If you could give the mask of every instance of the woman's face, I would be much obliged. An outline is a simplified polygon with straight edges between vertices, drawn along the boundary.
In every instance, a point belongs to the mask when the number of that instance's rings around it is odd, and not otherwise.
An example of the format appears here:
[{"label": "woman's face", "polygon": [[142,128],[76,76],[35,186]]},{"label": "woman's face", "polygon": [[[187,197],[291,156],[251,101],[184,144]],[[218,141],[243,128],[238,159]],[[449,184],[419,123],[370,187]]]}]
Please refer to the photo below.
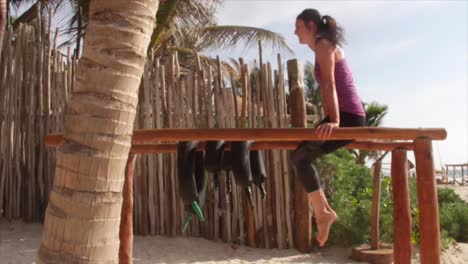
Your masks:
[{"label": "woman's face", "polygon": [[309,25],[308,28],[305,24],[304,20],[300,19],[296,19],[294,35],[295,34],[297,35],[299,39],[299,43],[303,44],[307,44],[312,43],[315,39],[315,28],[316,28],[314,23],[309,21]]}]

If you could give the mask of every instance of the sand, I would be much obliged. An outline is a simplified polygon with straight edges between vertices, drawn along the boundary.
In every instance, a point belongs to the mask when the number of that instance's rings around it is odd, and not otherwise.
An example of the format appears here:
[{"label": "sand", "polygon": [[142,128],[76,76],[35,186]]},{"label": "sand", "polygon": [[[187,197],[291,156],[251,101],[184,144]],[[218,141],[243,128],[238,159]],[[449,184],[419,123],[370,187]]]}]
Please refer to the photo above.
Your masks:
[{"label": "sand", "polygon": [[[293,249],[283,250],[254,249],[246,247],[211,241],[201,238],[195,238],[179,237],[173,238],[157,236],[153,237],[136,236],[134,242],[134,263],[139,264],[148,263],[298,263],[355,263],[348,258],[351,252],[351,248],[330,247],[318,253],[308,254],[302,254]],[[8,221],[0,218],[0,262],[6,264],[28,264],[34,262],[41,239],[42,225],[35,223],[24,223],[20,221]],[[442,253],[442,263],[451,264],[468,263],[468,243],[457,243]],[[461,187],[447,186],[453,189],[468,202],[468,186]],[[418,249],[415,249],[413,263],[419,263]]]}]

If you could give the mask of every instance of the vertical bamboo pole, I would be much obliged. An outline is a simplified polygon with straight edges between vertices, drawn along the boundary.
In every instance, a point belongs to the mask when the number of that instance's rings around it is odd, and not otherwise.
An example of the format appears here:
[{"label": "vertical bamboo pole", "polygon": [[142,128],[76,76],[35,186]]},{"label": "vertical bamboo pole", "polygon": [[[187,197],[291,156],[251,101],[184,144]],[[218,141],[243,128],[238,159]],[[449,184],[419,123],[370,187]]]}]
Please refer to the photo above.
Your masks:
[{"label": "vertical bamboo pole", "polygon": [[[12,216],[15,218],[19,218],[19,211],[21,200],[21,189],[20,191],[22,176],[20,170],[20,161],[19,157],[20,153],[20,134],[21,124],[20,124],[22,96],[21,92],[22,80],[21,82],[22,74],[22,54],[23,52],[22,47],[23,41],[18,41],[16,44],[16,52],[15,56],[16,64],[14,77],[13,94],[12,108],[14,112],[13,121],[14,122],[12,135],[13,163],[12,177],[13,187],[12,191],[14,196],[13,199]],[[33,186],[33,194],[35,194],[35,190]],[[24,37],[26,36],[25,31],[23,31]],[[33,198],[33,203],[37,202]]]},{"label": "vertical bamboo pole", "polygon": [[[231,233],[232,239],[236,241],[237,239],[241,237],[239,225],[240,224],[240,220],[238,208],[238,194],[236,184],[234,180],[232,181],[231,192],[232,201],[231,206],[232,210],[231,221]],[[231,98],[230,103],[230,117],[227,121],[230,128],[234,128],[237,127],[238,117],[237,96],[235,83],[233,74],[231,72],[230,76],[231,88],[231,94],[229,98]],[[227,172],[225,177],[231,177],[231,172]]]},{"label": "vertical bamboo pole", "polygon": [[[281,177],[283,177],[279,175],[279,170],[278,166],[279,162],[278,151],[274,149],[271,153],[272,170],[270,173],[275,180],[275,214],[276,229],[277,233],[276,235],[278,248],[283,249],[284,247],[284,233],[283,228],[284,224],[282,220],[283,219],[282,215],[284,210],[282,207],[283,194],[281,191]],[[274,94],[276,91],[273,86],[273,80],[274,76],[272,72],[272,68],[270,63],[267,63],[268,78],[267,87],[268,87],[267,92],[268,92],[271,110],[269,121],[270,127],[274,128],[278,128],[277,122],[277,118],[275,118],[274,113],[278,113],[277,107],[278,101],[278,97]]]},{"label": "vertical bamboo pole", "polygon": [[[152,199],[153,187],[153,175],[151,175],[152,167],[150,164],[150,160],[151,154],[147,155],[144,155],[144,158],[141,158],[143,164],[142,165],[144,169],[145,193],[144,192],[146,203],[146,214],[145,216],[147,225],[146,230],[146,234],[151,235],[154,233],[154,200]],[[145,64],[145,69],[142,77],[143,89],[143,96],[148,98],[143,99],[144,104],[141,104],[142,108],[143,122],[142,124],[144,128],[153,128],[152,124],[151,109],[149,105],[150,99],[149,87],[150,69],[152,61],[149,58]]]},{"label": "vertical bamboo pole", "polygon": [[[151,84],[153,61],[154,56],[152,56],[147,62],[145,69],[144,80],[144,98],[145,120],[144,124],[145,128],[154,128],[153,117],[154,114],[152,105],[154,97],[152,91]],[[146,155],[148,178],[148,197],[150,233],[152,235],[156,235],[156,208],[154,196],[155,190],[155,186],[154,182],[156,176],[154,170],[154,154],[149,154],[151,155]]]},{"label": "vertical bamboo pole", "polygon": [[[45,75],[45,80],[43,93],[44,103],[44,107],[42,115],[44,119],[40,119],[42,124],[44,127],[45,134],[51,132],[51,66],[51,16],[52,18],[51,11],[49,13],[47,37],[45,56],[46,56],[44,73]],[[47,208],[48,198],[50,191],[52,183],[52,176],[53,172],[52,165],[52,157],[54,156],[55,150],[53,150],[46,148],[44,152],[44,157],[43,162],[45,167],[43,176],[44,180],[44,208]],[[41,143],[43,146],[43,140],[41,139]]]},{"label": "vertical bamboo pole", "polygon": [[[10,107],[6,107],[5,103],[5,116],[4,133],[2,136],[3,141],[5,145],[3,171],[3,179],[5,196],[0,196],[0,203],[5,197],[4,203],[2,207],[4,216],[7,218],[11,217],[9,211],[9,207],[11,199],[10,196],[11,187],[10,186],[10,180],[11,154],[11,115],[11,111]],[[6,77],[5,94],[4,94],[6,103],[11,102],[11,98],[10,96],[11,92],[12,76],[11,78],[12,73],[14,57],[13,56],[13,48],[12,41],[8,41],[7,47],[8,51],[4,57],[7,57],[6,62],[6,71],[5,75]]]},{"label": "vertical bamboo pole", "polygon": [[[144,217],[142,213],[143,209],[143,183],[142,158],[135,161],[133,189],[134,191],[134,203],[135,207],[133,210],[134,214],[133,217],[134,223],[135,233],[140,234],[144,234]],[[134,121],[134,129],[137,129],[141,127],[141,104],[138,104],[136,110],[137,114]],[[138,89],[139,95],[137,96],[141,97],[141,93],[143,89]]]},{"label": "vertical bamboo pole", "polygon": [[374,249],[379,249],[379,219],[380,205],[381,183],[381,171],[382,163],[380,159],[376,161],[373,167],[373,198],[372,202],[371,223],[371,249],[376,250]]},{"label": "vertical bamboo pole", "polygon": [[[42,140],[46,133],[47,132],[42,124],[44,117],[44,107],[43,94],[44,86],[43,84],[44,80],[43,76],[44,72],[44,59],[48,59],[48,57],[44,58],[44,52],[43,48],[45,40],[43,40],[42,35],[42,20],[40,9],[38,9],[37,15],[38,13],[37,42],[38,46],[37,47],[37,74],[36,72],[37,80],[37,88],[34,90],[37,95],[37,104],[39,116],[38,120],[42,123],[36,124],[39,131],[39,137],[34,144],[37,145],[39,149],[37,169],[33,176],[35,182],[37,177],[37,184],[43,187],[44,168],[45,147]],[[34,201],[38,200],[36,195],[34,193]],[[34,206],[38,206],[35,202]]]},{"label": "vertical bamboo pole", "polygon": [[[266,225],[266,233],[269,233],[267,238],[269,248],[273,248],[277,247],[277,239],[276,216],[275,198],[276,196],[275,187],[277,183],[275,177],[274,178],[270,172],[274,170],[271,168],[272,164],[272,152],[268,150],[265,154],[265,166],[270,176],[267,182],[266,187],[266,191],[269,195],[266,197],[265,206],[266,210],[265,214],[266,220],[265,227]],[[261,63],[260,67],[259,82],[260,92],[259,94],[261,98],[262,102],[262,119],[263,127],[268,127],[271,125],[270,116],[270,111],[271,102],[268,91],[268,73],[266,64]]]},{"label": "vertical bamboo pole", "polygon": [[[175,172],[173,155],[168,153],[168,159],[167,168],[169,173],[168,175],[169,179],[167,191],[170,197],[168,210],[170,214],[170,227],[170,235],[175,236],[177,231],[175,222],[178,221],[176,209],[175,179],[174,176]],[[167,75],[168,77],[169,85],[166,85],[166,92],[167,96],[166,111],[167,116],[166,117],[168,121],[167,125],[171,128],[173,127],[173,106],[173,72],[174,72],[173,65],[173,58],[171,55],[171,62],[169,66]]]},{"label": "vertical bamboo pole", "polygon": [[419,138],[414,141],[415,147],[416,171],[417,175],[418,203],[419,208],[420,234],[421,241],[420,245],[421,259],[421,263],[440,263],[440,254],[441,250],[440,243],[440,235],[439,210],[435,177],[435,173],[432,149],[432,140],[425,138]]},{"label": "vertical bamboo pole", "polygon": [[[296,228],[295,239],[295,244],[298,250],[303,253],[309,252],[311,251],[312,237],[311,214],[309,210],[309,203],[307,194],[298,177],[296,175],[294,182],[294,187],[295,193],[294,202],[295,224]],[[289,81],[291,114],[291,127],[306,127],[306,115],[302,66],[296,59],[287,61],[288,77]]]},{"label": "vertical bamboo pole", "polygon": [[[247,241],[248,246],[252,247],[256,247],[255,240],[255,226],[252,207],[251,208],[245,191],[243,191],[243,204],[246,227]],[[241,127],[247,127],[247,105],[249,98],[249,90],[248,83],[249,73],[247,65],[244,64],[242,58],[239,59],[242,71],[242,84],[243,94],[242,103]]]},{"label": "vertical bamboo pole", "polygon": [[[2,139],[6,139],[10,137],[8,136],[9,122],[9,109],[10,108],[6,107],[8,100],[9,96],[9,92],[10,70],[11,69],[10,64],[12,60],[12,53],[11,36],[13,33],[8,29],[6,36],[7,41],[6,41],[2,57],[2,68],[3,68],[1,77],[2,79],[1,83],[3,88],[4,89],[0,89],[1,94],[0,99],[2,103],[0,105],[3,117],[2,119],[3,125],[0,127],[1,131],[0,135]],[[3,140],[1,142],[2,147],[1,151],[2,161],[2,165],[0,173],[0,192],[4,193],[4,195],[0,195],[0,208],[3,212],[3,216],[6,216],[6,209],[5,211],[6,203],[4,199],[7,196],[8,192],[7,173],[7,169],[9,165],[9,140]]]},{"label": "vertical bamboo pole", "polygon": [[[159,193],[159,181],[162,176],[158,172],[158,162],[159,154],[153,154],[150,158],[151,162],[150,163],[151,168],[150,173],[153,178],[153,189],[152,198],[154,201],[154,213],[155,217],[154,222],[154,235],[161,235],[160,230],[160,221],[162,221],[162,214],[160,214],[160,206],[158,197]],[[158,71],[159,64],[159,60],[155,58],[153,53],[151,57],[153,61],[151,69],[151,76],[149,84],[150,102],[151,114],[151,123],[153,128],[157,128],[156,121],[157,117],[156,106],[159,102],[158,94],[158,77],[159,69]]]},{"label": "vertical bamboo pole", "polygon": [[232,100],[234,108],[234,114],[233,118],[235,119],[235,124],[237,127],[237,125],[239,118],[239,112],[237,100],[237,91],[236,93],[237,86],[236,88],[234,77],[232,73],[230,74],[231,88],[232,96],[233,100]]},{"label": "vertical bamboo pole", "polygon": [[[36,126],[37,128],[36,115],[38,102],[37,98],[41,98],[41,93],[36,89],[37,83],[37,76],[38,72],[36,71],[37,63],[37,54],[38,49],[35,44],[33,49],[26,39],[23,44],[24,55],[31,59],[29,61],[24,67],[26,78],[24,79],[27,92],[26,95],[29,104],[28,125],[27,127],[28,131],[37,131]],[[23,219],[32,221],[33,210],[33,206],[30,201],[34,199],[32,196],[33,192],[31,189],[36,187],[31,187],[33,179],[38,174],[37,169],[38,154],[36,152],[39,133],[27,133],[27,130],[24,134],[29,134],[27,142],[28,146],[25,146],[25,151],[28,151],[28,161],[26,164],[27,168],[26,183],[27,184],[24,189],[27,193],[23,198],[24,210]],[[33,27],[28,27],[29,29]]]},{"label": "vertical bamboo pole", "polygon": [[[255,190],[256,198],[257,201],[256,206],[256,226],[262,229],[258,228],[257,232],[261,231],[260,234],[256,235],[257,243],[260,246],[264,248],[270,248],[269,238],[270,236],[269,228],[267,218],[267,198],[262,199],[260,192],[257,190]],[[254,126],[260,128],[265,126],[264,122],[261,122],[262,118],[261,114],[263,109],[262,102],[260,97],[261,91],[260,78],[261,72],[258,67],[258,74],[255,74],[253,82],[251,82],[252,88],[252,102],[253,108],[254,110],[252,114],[254,122],[253,123]],[[259,40],[259,57],[262,57],[261,44]],[[266,164],[267,152],[263,152],[262,155]],[[266,180],[265,187],[267,188],[269,181],[270,180]],[[267,171],[268,176],[270,171]],[[265,168],[269,168],[266,165]],[[257,67],[256,65],[253,67]]]},{"label": "vertical bamboo pole", "polygon": [[[288,247],[292,248],[294,245],[292,223],[291,200],[291,190],[289,168],[287,160],[287,151],[281,150],[282,171],[283,189],[285,196],[285,205],[286,223],[287,235]],[[286,106],[286,100],[284,82],[284,73],[281,56],[282,55],[278,54],[278,61],[279,83],[279,92],[280,108],[279,112],[280,114],[279,118],[280,122],[280,127],[287,127],[286,117],[287,113]]]},{"label": "vertical bamboo pole", "polygon": [[[159,229],[160,235],[166,234],[165,224],[167,217],[166,205],[165,190],[164,185],[165,181],[163,166],[164,158],[164,154],[158,154],[157,161],[158,188],[158,192],[159,196],[158,198],[159,204],[159,220],[160,218]],[[159,64],[159,60],[157,62],[156,76],[158,76],[156,89],[155,108],[155,124],[156,128],[161,128],[163,125],[162,114],[164,98],[163,94],[164,88],[165,77],[164,70],[164,66]]]},{"label": "vertical bamboo pole", "polygon": [[411,236],[412,226],[411,221],[410,198],[409,190],[407,158],[406,150],[400,149],[392,151],[392,162],[391,169],[394,206],[394,257],[395,263],[411,263]]}]

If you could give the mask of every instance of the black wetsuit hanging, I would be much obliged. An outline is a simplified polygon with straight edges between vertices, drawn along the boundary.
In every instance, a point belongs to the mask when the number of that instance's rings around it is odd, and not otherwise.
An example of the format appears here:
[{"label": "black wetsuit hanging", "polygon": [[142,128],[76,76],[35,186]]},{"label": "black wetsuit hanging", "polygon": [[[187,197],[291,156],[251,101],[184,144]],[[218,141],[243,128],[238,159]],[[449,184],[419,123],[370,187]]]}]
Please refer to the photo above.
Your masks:
[{"label": "black wetsuit hanging", "polygon": [[201,208],[204,204],[206,193],[207,178],[204,172],[204,152],[196,150],[199,144],[198,140],[188,142],[179,142],[177,146],[177,163],[179,186],[179,191],[185,206],[185,210],[188,214],[184,223],[183,231],[185,231],[192,216],[195,214],[199,217],[200,221],[204,221],[204,217]]}]

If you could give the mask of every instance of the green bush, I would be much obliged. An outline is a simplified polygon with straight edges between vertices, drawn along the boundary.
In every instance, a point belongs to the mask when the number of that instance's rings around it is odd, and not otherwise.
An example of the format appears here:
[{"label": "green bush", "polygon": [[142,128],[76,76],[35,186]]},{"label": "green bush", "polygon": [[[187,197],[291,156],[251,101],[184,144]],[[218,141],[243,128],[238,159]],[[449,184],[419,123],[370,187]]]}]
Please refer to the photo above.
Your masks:
[{"label": "green bush", "polygon": [[[341,149],[332,154],[327,155],[318,160],[316,164],[322,181],[322,185],[331,205],[338,214],[338,219],[332,227],[329,240],[331,244],[338,244],[346,246],[365,243],[369,243],[370,237],[370,216],[372,205],[372,178],[370,169],[364,166],[357,165],[353,156],[346,149]],[[439,189],[438,194],[440,210],[440,219],[442,246],[446,246],[453,241],[468,242],[468,205],[452,189]],[[380,242],[392,243],[393,239],[393,214],[392,185],[390,177],[383,177],[381,184],[380,217]],[[411,241],[415,244],[419,244],[419,211],[417,205],[417,199],[416,178],[410,178],[411,211],[413,223],[413,236]]]},{"label": "green bush", "polygon": [[458,203],[464,203],[464,201],[462,200],[458,194],[456,194],[454,190],[447,188],[439,188],[438,191],[438,198],[439,204]]},{"label": "green bush", "polygon": [[468,204],[461,199],[453,190],[444,188],[440,188],[438,191],[440,221],[441,230],[445,231],[448,238],[451,238],[458,242],[468,242]]}]

